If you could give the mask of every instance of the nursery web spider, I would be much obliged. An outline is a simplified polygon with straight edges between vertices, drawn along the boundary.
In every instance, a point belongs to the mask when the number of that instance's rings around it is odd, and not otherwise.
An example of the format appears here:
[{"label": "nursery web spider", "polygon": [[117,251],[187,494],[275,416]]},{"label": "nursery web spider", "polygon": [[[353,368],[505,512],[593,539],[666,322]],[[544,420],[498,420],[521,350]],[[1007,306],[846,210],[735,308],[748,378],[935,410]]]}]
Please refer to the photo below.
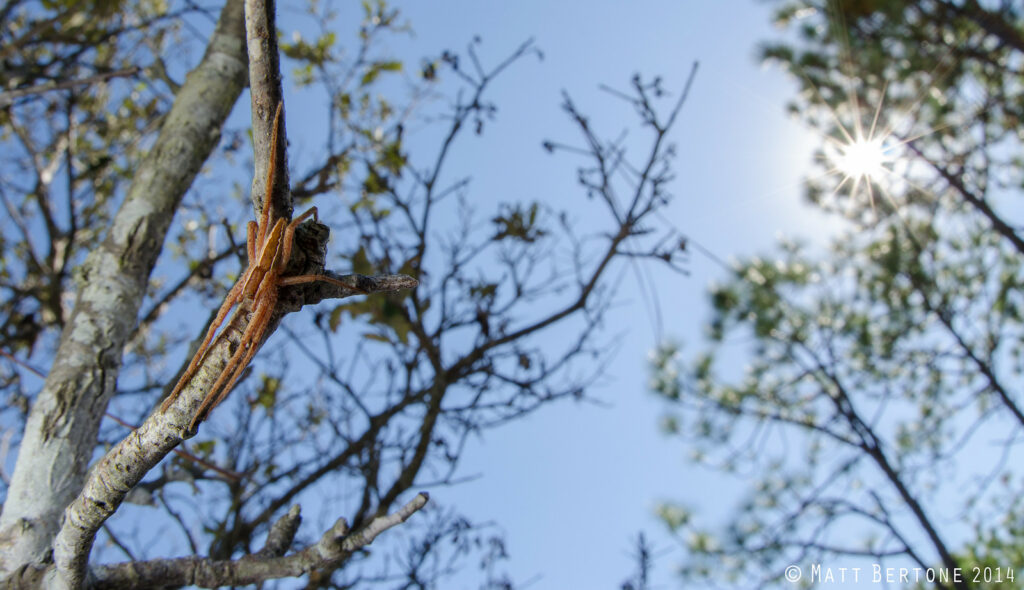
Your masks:
[{"label": "nursery web spider", "polygon": [[294,235],[297,226],[310,217],[317,221],[317,208],[313,207],[290,222],[283,218],[273,219],[271,197],[274,185],[281,103],[278,103],[274,119],[264,202],[259,223],[250,220],[247,225],[247,249],[249,265],[228,294],[207,332],[203,342],[173,390],[160,407],[165,412],[176,399],[185,385],[191,380],[204,360],[218,329],[231,311],[237,306],[235,318],[249,316],[249,322],[242,334],[237,347],[200,406],[189,426],[192,431],[229,393],[257,351],[274,311],[280,287],[321,281],[338,285],[350,290],[365,293],[359,288],[329,276],[314,274],[282,277],[292,252]]}]

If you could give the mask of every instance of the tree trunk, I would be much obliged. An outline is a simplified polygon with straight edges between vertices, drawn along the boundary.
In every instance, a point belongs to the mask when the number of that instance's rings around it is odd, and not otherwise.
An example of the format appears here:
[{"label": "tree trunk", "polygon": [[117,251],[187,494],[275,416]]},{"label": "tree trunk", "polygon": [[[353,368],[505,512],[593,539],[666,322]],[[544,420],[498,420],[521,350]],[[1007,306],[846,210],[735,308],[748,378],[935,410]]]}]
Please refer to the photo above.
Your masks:
[{"label": "tree trunk", "polygon": [[103,244],[90,254],[84,266],[84,279],[71,316],[64,329],[51,371],[29,414],[14,473],[0,519],[0,578],[26,566],[47,563],[64,508],[79,494],[95,446],[100,420],[115,389],[125,343],[133,330],[149,278],[178,205],[199,170],[220,139],[220,131],[246,83],[246,54],[242,0],[227,0],[204,57],[177,94],[153,148],[140,165]]}]

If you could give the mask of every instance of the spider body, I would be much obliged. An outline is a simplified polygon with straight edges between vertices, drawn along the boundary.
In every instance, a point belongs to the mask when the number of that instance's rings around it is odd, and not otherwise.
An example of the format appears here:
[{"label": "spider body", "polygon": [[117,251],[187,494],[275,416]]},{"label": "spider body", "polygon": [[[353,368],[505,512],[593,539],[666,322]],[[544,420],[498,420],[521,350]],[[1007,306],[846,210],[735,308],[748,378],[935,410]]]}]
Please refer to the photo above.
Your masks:
[{"label": "spider body", "polygon": [[289,222],[283,218],[273,219],[270,202],[274,181],[277,146],[281,109],[280,103],[275,114],[271,142],[271,161],[269,166],[265,197],[259,223],[250,220],[247,225],[247,250],[249,265],[227,295],[198,350],[172,392],[160,407],[165,412],[177,398],[183,388],[195,375],[205,358],[221,326],[234,308],[235,316],[221,335],[238,320],[247,321],[239,339],[239,344],[207,394],[190,424],[191,431],[228,395],[257,351],[272,317],[278,298],[279,287],[321,281],[336,284],[355,291],[361,290],[335,278],[316,274],[282,277],[292,253],[295,230],[299,224],[310,217],[318,220],[315,206]]}]

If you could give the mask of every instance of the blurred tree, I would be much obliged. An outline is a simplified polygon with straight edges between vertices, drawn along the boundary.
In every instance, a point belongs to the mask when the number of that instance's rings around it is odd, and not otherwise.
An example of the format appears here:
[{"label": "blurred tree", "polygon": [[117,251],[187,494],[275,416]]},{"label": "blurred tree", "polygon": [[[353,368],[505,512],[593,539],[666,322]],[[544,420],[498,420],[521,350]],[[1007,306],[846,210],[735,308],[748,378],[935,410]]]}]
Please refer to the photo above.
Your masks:
[{"label": "blurred tree", "polygon": [[[788,564],[803,566],[804,582],[811,582],[809,565],[860,567],[870,576],[870,564],[963,571],[962,580],[928,579],[922,588],[1023,587],[1016,556],[1024,545],[1018,516],[1023,474],[1015,468],[1024,421],[1020,395],[1024,362],[1020,199],[1023,177],[1020,125],[1024,96],[1020,83],[1024,58],[1020,2],[857,1],[782,1],[777,20],[797,31],[795,40],[764,47],[764,59],[783,63],[800,84],[800,97],[791,108],[823,133],[822,176],[808,182],[810,200],[826,211],[845,216],[851,227],[820,256],[789,242],[770,256],[737,262],[725,283],[712,288],[711,349],[685,362],[670,343],[654,353],[652,387],[669,402],[664,429],[694,441],[696,460],[723,470],[756,475],[737,515],[720,535],[698,525],[685,505],[666,501],[659,513],[687,547],[686,574],[697,579],[723,579],[740,587],[792,584],[783,577]],[[878,151],[876,165],[853,174],[842,159],[872,141]],[[742,377],[730,378],[743,363]]]},{"label": "blurred tree", "polygon": [[647,590],[651,585],[649,579],[653,564],[654,555],[651,547],[644,534],[640,533],[637,537],[635,551],[631,557],[636,563],[636,572],[620,584],[620,590]]},{"label": "blurred tree", "polygon": [[[637,79],[620,96],[650,134],[642,159],[633,160],[623,139],[607,142],[567,95],[563,107],[582,135],[583,148],[549,141],[543,147],[584,159],[576,173],[587,197],[606,212],[606,225],[578,231],[571,216],[544,205],[544,194],[522,204],[472,200],[469,179],[447,170],[467,131],[481,136],[497,113],[486,92],[499,73],[537,50],[527,42],[491,68],[477,56],[477,40],[462,54],[446,51],[411,68],[381,47],[407,27],[384,1],[364,2],[356,38],[346,45],[335,30],[348,17],[329,2],[311,2],[304,8],[316,34],[296,34],[279,46],[298,86],[325,94],[325,145],[315,158],[284,169],[271,195],[261,188],[270,158],[270,120],[281,93],[273,8],[253,0],[227,0],[218,14],[191,2],[9,2],[0,7],[2,146],[0,193],[8,215],[0,219],[0,331],[3,446],[18,453],[13,475],[3,471],[4,506],[0,518],[0,574],[9,585],[103,586],[240,585],[306,573],[309,588],[383,584],[408,588],[432,587],[470,554],[479,554],[484,586],[509,587],[499,567],[506,553],[500,538],[449,509],[429,508],[403,528],[405,536],[371,556],[363,546],[424,506],[416,487],[449,485],[470,435],[525,415],[558,399],[581,399],[610,349],[598,330],[614,294],[613,269],[625,259],[650,258],[676,266],[684,255],[651,229],[665,204],[674,150],[667,137],[687,93],[669,99],[659,82]],[[227,329],[171,411],[151,413],[184,369],[181,344],[202,334],[244,262],[243,222],[254,217],[240,182],[232,180],[233,159],[247,150],[246,129],[231,129],[226,120],[249,79],[255,149],[252,208],[273,207],[277,216],[290,216],[293,201],[318,204],[322,218],[345,230],[333,256],[325,258],[326,227],[315,222],[300,226],[291,268],[314,273],[343,261],[368,296],[358,301],[333,302],[281,325],[270,344],[276,363],[259,356],[235,393],[200,429],[201,442],[180,446],[172,460],[160,460],[187,437],[188,417],[239,335]],[[279,317],[308,303],[352,294],[313,284],[282,289]],[[328,523],[325,533],[299,531],[299,501]],[[415,127],[418,145],[434,145],[433,151],[413,154],[405,142]],[[153,560],[154,554],[185,551],[189,557]],[[35,366],[51,366],[40,389]],[[184,334],[176,323],[181,316],[192,321]],[[142,424],[126,438],[125,424]]]}]

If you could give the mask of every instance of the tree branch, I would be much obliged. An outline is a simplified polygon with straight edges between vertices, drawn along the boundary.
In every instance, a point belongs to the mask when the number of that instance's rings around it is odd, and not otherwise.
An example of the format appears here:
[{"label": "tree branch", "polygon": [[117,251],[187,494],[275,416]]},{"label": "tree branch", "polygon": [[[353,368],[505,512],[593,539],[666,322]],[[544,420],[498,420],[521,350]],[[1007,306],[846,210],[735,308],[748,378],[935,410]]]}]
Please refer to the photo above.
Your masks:
[{"label": "tree branch", "polygon": [[[238,330],[226,331],[210,348],[197,373],[167,412],[153,412],[142,425],[113,448],[94,468],[81,493],[66,511],[64,523],[56,542],[57,574],[58,586],[77,589],[83,584],[89,552],[97,530],[118,508],[129,491],[169,452],[184,439],[194,434],[189,427],[207,393],[223,371],[250,319],[250,312],[241,306],[230,321]],[[401,276],[357,277],[358,288],[349,289],[335,285],[332,290],[316,284],[282,289],[282,295],[265,338],[284,314],[299,309],[308,301],[316,301],[329,296],[345,296],[360,292],[390,291],[415,286],[416,280]],[[268,58],[258,50],[272,36],[272,9],[254,6],[260,2],[246,1],[249,38],[258,49],[249,48],[253,57],[252,79],[264,81],[253,88],[254,96],[280,95],[276,58]],[[289,269],[300,268],[303,274],[322,274],[328,233],[326,227],[316,223],[302,225],[295,239],[297,247]],[[255,137],[259,138],[261,113],[254,108]],[[257,146],[256,162],[270,160],[261,157]],[[287,179],[283,193],[287,202]],[[279,152],[283,153],[283,142],[279,142]]]},{"label": "tree branch", "polygon": [[261,213],[267,198],[264,184],[270,164],[275,161],[275,183],[271,190],[271,195],[274,218],[292,219],[292,199],[290,193],[287,161],[286,114],[283,108],[278,132],[277,153],[271,154],[270,138],[273,132],[274,117],[277,106],[283,102],[283,92],[281,82],[279,52],[277,43],[275,21],[275,4],[273,0],[245,0],[245,16],[246,38],[249,61],[249,72],[255,165],[251,196],[257,216]]},{"label": "tree branch", "polygon": [[14,474],[0,520],[0,575],[10,573],[27,564],[44,564],[52,546],[66,586],[79,587],[92,538],[75,540],[79,544],[53,546],[63,511],[82,488],[102,416],[115,389],[123,348],[134,327],[149,277],[180,200],[219,139],[220,130],[244,86],[246,58],[243,45],[241,0],[230,0],[225,6],[204,57],[177,95],[154,146],[138,168],[122,204],[103,243],[91,253],[83,268],[83,283],[47,379],[30,413]]},{"label": "tree branch", "polygon": [[920,148],[912,141],[908,141],[906,145],[923,160],[927,163],[953,188],[971,205],[983,215],[992,225],[993,229],[1005,238],[1016,248],[1019,253],[1024,254],[1024,241],[1009,224],[1004,221],[991,207],[982,195],[977,195],[968,189],[961,177],[933,159],[926,156]]},{"label": "tree branch", "polygon": [[[227,336],[219,339],[210,348],[205,361],[194,378],[182,391],[177,401],[166,412],[154,411],[144,423],[109,451],[93,469],[81,493],[65,511],[65,521],[56,542],[57,563],[72,569],[73,583],[80,585],[84,579],[86,560],[94,538],[101,525],[116,511],[129,491],[139,483],[146,474],[183,440],[194,435],[188,427],[209,390],[223,371],[241,334],[233,331]],[[388,289],[402,289],[413,280],[406,277],[382,277],[378,279],[367,278],[359,284],[368,286],[372,283]]]},{"label": "tree branch", "polygon": [[73,88],[77,86],[89,85],[98,82],[102,82],[112,78],[133,76],[142,69],[135,66],[129,68],[107,72],[74,80],[52,81],[31,87],[12,90],[0,94],[0,108],[10,105],[18,98],[50,91]]},{"label": "tree branch", "polygon": [[345,519],[339,519],[314,545],[288,556],[277,556],[267,551],[275,537],[275,529],[285,530],[297,525],[299,518],[297,507],[293,507],[271,530],[266,547],[260,552],[232,561],[215,561],[204,558],[193,557],[124,563],[94,568],[95,582],[90,586],[90,590],[125,590],[169,586],[184,586],[193,585],[206,588],[254,584],[273,579],[300,576],[316,569],[335,568],[343,563],[354,553],[370,544],[383,532],[405,521],[425,506],[429,498],[427,493],[421,492],[393,514],[379,516],[357,531],[350,532]]}]

